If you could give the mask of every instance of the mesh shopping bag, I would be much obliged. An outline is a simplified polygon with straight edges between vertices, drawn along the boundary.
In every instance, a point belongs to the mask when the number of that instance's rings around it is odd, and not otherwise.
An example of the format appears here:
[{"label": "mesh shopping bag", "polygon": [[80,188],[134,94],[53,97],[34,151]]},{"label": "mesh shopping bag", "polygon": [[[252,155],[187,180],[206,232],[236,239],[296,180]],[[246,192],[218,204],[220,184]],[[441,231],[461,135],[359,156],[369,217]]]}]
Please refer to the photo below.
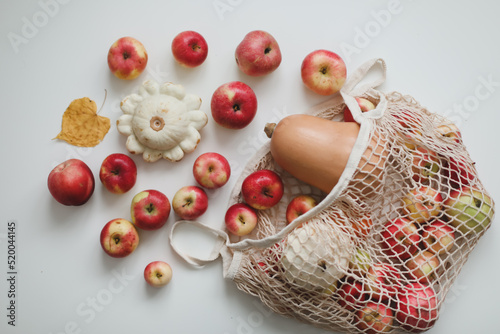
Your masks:
[{"label": "mesh shopping bag", "polygon": [[[490,225],[494,214],[494,203],[481,182],[456,126],[445,118],[426,109],[411,97],[395,92],[385,94],[375,89],[385,80],[386,68],[382,59],[374,59],[365,63],[350,76],[339,95],[309,110],[307,115],[329,122],[344,122],[346,107],[359,125],[359,132],[344,169],[332,189],[326,191],[322,184],[313,184],[305,177],[298,179],[293,167],[279,165],[270,150],[270,142],[266,143],[248,162],[236,183],[228,201],[228,207],[243,200],[241,186],[246,177],[256,171],[268,169],[277,173],[283,181],[284,193],[279,203],[271,208],[258,211],[258,225],[248,236],[236,237],[226,232],[224,225],[219,229],[193,221],[178,221],[171,230],[172,247],[192,265],[201,265],[222,256],[224,277],[232,279],[239,289],[258,298],[276,313],[297,319],[328,330],[348,333],[415,332],[425,331],[433,326],[448,292],[472,250]],[[193,224],[216,234],[219,240],[213,252],[206,260],[193,257],[179,250],[175,243],[175,230],[181,224]],[[318,205],[288,223],[285,216],[288,203],[298,195],[309,195],[317,200]],[[380,66],[382,75],[375,81],[363,84],[366,75],[374,66]],[[370,101],[377,107],[363,113],[356,99],[361,97]]]}]

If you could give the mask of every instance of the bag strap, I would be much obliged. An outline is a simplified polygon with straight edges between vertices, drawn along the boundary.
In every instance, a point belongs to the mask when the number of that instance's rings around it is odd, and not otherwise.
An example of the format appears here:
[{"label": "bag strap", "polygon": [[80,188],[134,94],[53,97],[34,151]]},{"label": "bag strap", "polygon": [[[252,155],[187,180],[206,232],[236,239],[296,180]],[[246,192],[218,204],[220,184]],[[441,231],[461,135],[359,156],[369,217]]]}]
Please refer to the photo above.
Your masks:
[{"label": "bag strap", "polygon": [[[359,68],[357,68],[344,84],[340,92],[354,119],[361,124],[364,118],[373,119],[377,119],[382,117],[387,107],[387,99],[384,95],[374,89],[385,82],[387,69],[384,59],[376,58],[363,63]],[[376,108],[367,112],[362,112],[355,98],[367,93],[378,96],[379,98]],[[381,75],[376,77],[373,81],[362,84],[360,83],[375,66],[380,66],[382,70]]]}]

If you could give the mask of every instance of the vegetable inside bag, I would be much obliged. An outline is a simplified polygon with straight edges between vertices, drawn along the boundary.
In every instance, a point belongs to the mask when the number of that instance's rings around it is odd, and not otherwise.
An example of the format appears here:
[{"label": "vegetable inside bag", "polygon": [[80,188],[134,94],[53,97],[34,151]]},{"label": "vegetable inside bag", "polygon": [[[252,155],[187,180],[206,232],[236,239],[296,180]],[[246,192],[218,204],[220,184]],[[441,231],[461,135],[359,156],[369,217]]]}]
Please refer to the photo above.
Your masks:
[{"label": "vegetable inside bag", "polygon": [[[239,289],[258,298],[275,312],[329,330],[348,333],[360,333],[368,330],[401,332],[410,331],[425,331],[433,326],[448,292],[475,245],[490,225],[494,214],[494,203],[480,181],[457,128],[445,118],[424,108],[411,97],[396,92],[385,94],[375,89],[385,80],[386,66],[380,58],[365,63],[352,74],[339,95],[309,110],[307,114],[328,122],[343,122],[346,105],[360,128],[344,169],[339,173],[337,182],[330,191],[321,190],[288,165],[279,166],[271,152],[271,140],[263,146],[249,162],[237,181],[231,194],[228,206],[242,202],[241,185],[244,179],[254,171],[268,168],[279,174],[284,184],[284,194],[280,202],[272,208],[258,211],[258,226],[248,235],[240,238],[228,234],[223,226],[219,229],[193,221],[179,221],[173,226],[170,237],[173,249],[189,263],[200,266],[222,256],[224,277],[233,280]],[[180,251],[175,242],[175,230],[182,224],[192,224],[217,234],[217,244],[208,258],[200,259]],[[288,224],[285,218],[286,206],[296,196],[307,194],[319,200],[317,205]],[[382,66],[382,75],[373,82],[361,84],[362,80],[374,66]],[[373,110],[362,112],[355,97],[365,97],[376,106]]]}]

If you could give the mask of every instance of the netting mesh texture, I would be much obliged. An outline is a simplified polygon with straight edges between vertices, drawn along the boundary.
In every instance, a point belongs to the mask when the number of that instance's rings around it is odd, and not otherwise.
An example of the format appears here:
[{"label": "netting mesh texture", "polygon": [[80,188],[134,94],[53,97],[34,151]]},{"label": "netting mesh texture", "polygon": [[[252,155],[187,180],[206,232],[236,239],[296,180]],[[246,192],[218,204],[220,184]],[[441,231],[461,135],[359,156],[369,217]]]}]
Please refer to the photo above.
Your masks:
[{"label": "netting mesh texture", "polygon": [[[349,333],[364,333],[424,331],[430,328],[437,319],[446,295],[477,242],[489,226],[493,215],[494,205],[479,179],[473,163],[463,143],[458,129],[444,118],[425,109],[410,97],[396,93],[386,94],[388,107],[383,116],[373,122],[369,143],[346,189],[325,209],[312,219],[293,229],[284,239],[272,246],[264,249],[251,248],[243,251],[243,259],[234,279],[239,289],[258,297],[275,312],[304,321],[325,329]],[[276,171],[281,177],[285,186],[285,194],[277,206],[259,212],[259,223],[251,238],[261,239],[275,234],[286,226],[285,211],[288,203],[297,195],[308,194],[320,201],[327,195],[298,180],[275,164],[270,153],[259,160],[251,162],[254,170],[266,168]],[[339,104],[318,112],[315,116],[331,119],[342,114],[344,104]],[[364,96],[376,103],[374,96]]]}]

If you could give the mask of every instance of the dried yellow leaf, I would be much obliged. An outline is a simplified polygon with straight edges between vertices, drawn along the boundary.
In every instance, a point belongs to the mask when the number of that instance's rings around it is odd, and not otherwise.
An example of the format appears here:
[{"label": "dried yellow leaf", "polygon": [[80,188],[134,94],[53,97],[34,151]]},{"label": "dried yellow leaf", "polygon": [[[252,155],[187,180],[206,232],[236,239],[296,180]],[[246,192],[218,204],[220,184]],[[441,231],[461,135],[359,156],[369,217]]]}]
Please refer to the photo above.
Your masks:
[{"label": "dried yellow leaf", "polygon": [[97,107],[95,102],[87,97],[82,98],[73,100],[64,113],[62,119],[62,127],[61,132],[53,139],[61,139],[73,145],[83,147],[93,147],[100,143],[109,130],[110,128],[110,120],[106,117],[97,115]]}]

